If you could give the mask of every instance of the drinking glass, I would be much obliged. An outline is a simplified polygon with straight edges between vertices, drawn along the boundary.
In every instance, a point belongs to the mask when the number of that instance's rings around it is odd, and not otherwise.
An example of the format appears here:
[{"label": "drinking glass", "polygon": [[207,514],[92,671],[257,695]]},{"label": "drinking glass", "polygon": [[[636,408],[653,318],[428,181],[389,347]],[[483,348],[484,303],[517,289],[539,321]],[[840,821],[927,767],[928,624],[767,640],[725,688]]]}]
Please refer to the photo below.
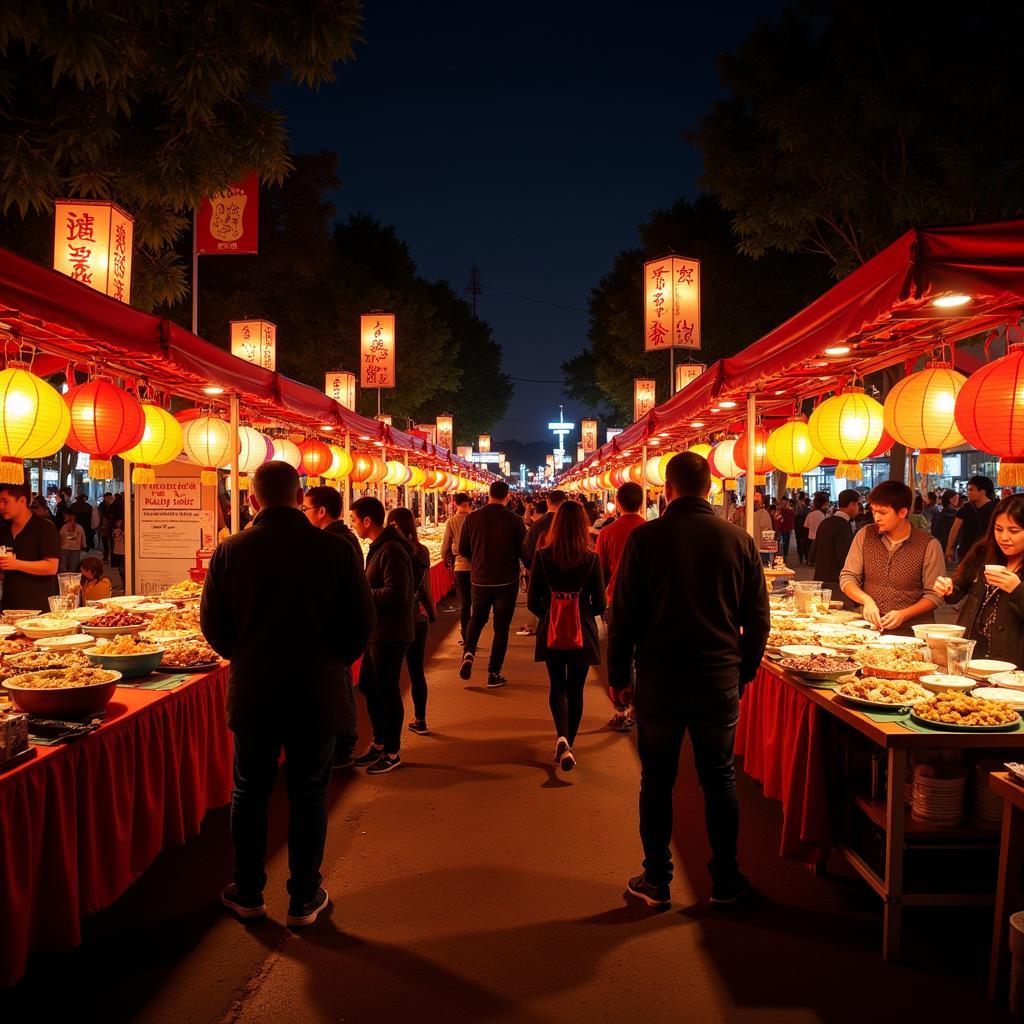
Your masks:
[{"label": "drinking glass", "polygon": [[952,675],[963,676],[968,676],[968,665],[971,660],[977,641],[960,638],[950,638],[945,641],[947,668],[947,672]]},{"label": "drinking glass", "polygon": [[68,612],[77,607],[78,599],[78,595],[56,595],[48,597],[49,606],[51,614],[58,614],[62,612]]},{"label": "drinking glass", "polygon": [[794,583],[794,587],[797,611],[804,614],[809,613],[812,609],[812,595],[821,589],[822,585],[820,581],[799,581]]},{"label": "drinking glass", "polygon": [[73,608],[77,606],[77,602],[81,594],[81,575],[77,572],[70,573],[58,573],[57,576],[60,596],[71,596],[75,598],[76,603],[70,606]]},{"label": "drinking glass", "polygon": [[811,593],[816,605],[816,610],[821,614],[826,616],[829,612],[832,593],[831,589],[822,588],[822,589]]}]

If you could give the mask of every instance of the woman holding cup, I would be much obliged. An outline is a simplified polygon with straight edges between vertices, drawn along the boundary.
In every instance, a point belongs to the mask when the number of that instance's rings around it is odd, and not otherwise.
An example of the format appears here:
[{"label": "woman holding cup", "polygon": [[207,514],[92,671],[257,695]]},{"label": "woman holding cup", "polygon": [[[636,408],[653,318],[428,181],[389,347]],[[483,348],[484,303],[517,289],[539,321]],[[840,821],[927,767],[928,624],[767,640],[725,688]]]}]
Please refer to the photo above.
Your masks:
[{"label": "woman holding cup", "polygon": [[969,550],[952,578],[938,577],[933,589],[951,605],[964,601],[958,616],[958,624],[966,627],[964,638],[976,641],[974,658],[1011,661],[1019,667],[1024,667],[1024,590],[1021,586],[1021,572],[1024,567],[1024,494],[1002,499],[994,510],[986,536]]}]

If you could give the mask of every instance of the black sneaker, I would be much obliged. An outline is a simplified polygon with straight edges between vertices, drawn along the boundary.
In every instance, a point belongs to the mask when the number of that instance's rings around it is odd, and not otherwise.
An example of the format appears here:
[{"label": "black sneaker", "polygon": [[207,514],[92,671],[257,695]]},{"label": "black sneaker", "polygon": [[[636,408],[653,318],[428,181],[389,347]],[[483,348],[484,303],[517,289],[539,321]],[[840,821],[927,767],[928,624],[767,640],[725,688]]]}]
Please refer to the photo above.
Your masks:
[{"label": "black sneaker", "polygon": [[654,884],[647,882],[644,873],[629,879],[627,886],[627,895],[631,895],[642,900],[650,907],[658,909],[670,907],[671,903],[670,890],[668,883]]},{"label": "black sneaker", "polygon": [[371,745],[364,754],[353,758],[352,764],[357,767],[367,767],[373,764],[382,756],[383,748],[377,748]]},{"label": "black sneaker", "polygon": [[722,907],[731,907],[735,906],[749,896],[753,892],[751,882],[739,871],[725,879],[713,881],[711,895],[709,901],[711,905]]},{"label": "black sneaker", "polygon": [[401,756],[397,753],[393,755],[381,754],[376,762],[367,768],[367,775],[378,775],[388,773],[401,765]]},{"label": "black sneaker", "polygon": [[266,915],[266,909],[262,893],[247,895],[240,893],[236,883],[231,883],[222,891],[220,899],[222,904],[234,912],[241,919],[255,919]]},{"label": "black sneaker", "polygon": [[474,659],[474,654],[470,652],[465,652],[459,672],[460,678],[468,681],[471,677]]},{"label": "black sneaker", "polygon": [[314,897],[308,900],[303,900],[294,896],[290,900],[288,912],[286,919],[287,926],[292,928],[303,927],[313,924],[321,912],[329,905],[330,899],[328,892],[321,886]]},{"label": "black sneaker", "polygon": [[489,673],[488,676],[487,685],[488,689],[496,689],[504,686],[508,683],[507,679],[498,673]]},{"label": "black sneaker", "polygon": [[420,735],[427,735],[429,731],[425,720],[412,720],[408,726],[409,730]]}]

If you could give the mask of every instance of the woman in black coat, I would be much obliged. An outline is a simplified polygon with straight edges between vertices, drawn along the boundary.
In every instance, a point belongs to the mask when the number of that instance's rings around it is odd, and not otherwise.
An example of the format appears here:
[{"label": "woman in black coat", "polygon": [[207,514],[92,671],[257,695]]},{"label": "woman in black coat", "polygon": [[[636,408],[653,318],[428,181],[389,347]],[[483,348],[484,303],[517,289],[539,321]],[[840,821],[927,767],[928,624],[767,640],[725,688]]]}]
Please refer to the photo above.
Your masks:
[{"label": "woman in black coat", "polygon": [[[596,618],[605,611],[606,601],[602,569],[590,543],[589,520],[582,504],[569,500],[560,505],[541,546],[536,553],[531,570],[527,602],[528,609],[540,619],[536,636],[535,661],[545,661],[550,681],[549,703],[556,730],[555,762],[566,772],[576,766],[572,747],[583,715],[583,690],[590,666],[600,664]],[[580,628],[579,645],[556,650],[548,645],[548,633],[553,594],[565,609],[565,595],[576,595]]]},{"label": "woman in black coat", "polygon": [[939,577],[934,588],[950,605],[964,601],[958,616],[958,624],[966,627],[965,638],[977,641],[972,658],[1004,660],[1024,668],[1024,589],[1021,585],[1021,574],[1024,567],[1024,495],[1014,495],[999,502],[992,515],[986,537],[972,547],[951,579]]}]

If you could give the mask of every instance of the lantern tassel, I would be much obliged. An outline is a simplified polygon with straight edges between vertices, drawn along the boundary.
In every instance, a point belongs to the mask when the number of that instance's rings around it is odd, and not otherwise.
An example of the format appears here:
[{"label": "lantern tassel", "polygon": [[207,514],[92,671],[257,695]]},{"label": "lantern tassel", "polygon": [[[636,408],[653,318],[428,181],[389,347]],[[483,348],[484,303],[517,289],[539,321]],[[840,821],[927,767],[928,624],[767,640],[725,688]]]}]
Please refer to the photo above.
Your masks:
[{"label": "lantern tassel", "polygon": [[24,484],[25,480],[24,465],[21,459],[6,456],[0,457],[0,483],[15,484],[20,485]]},{"label": "lantern tassel", "polygon": [[737,480],[732,478],[723,480],[723,485],[725,490],[730,491],[734,491],[738,490]]},{"label": "lantern tassel", "polygon": [[786,487],[790,489],[800,489],[803,485],[803,476],[798,474],[789,474],[786,479]]},{"label": "lantern tassel", "polygon": [[1003,458],[1000,463],[998,474],[998,482],[1000,486],[1017,488],[1024,486],[1024,460]]},{"label": "lantern tassel", "polygon": [[917,471],[918,475],[941,475],[943,468],[942,456],[940,451],[936,449],[922,449],[920,452],[916,461]]},{"label": "lantern tassel", "polygon": [[132,484],[145,485],[156,483],[156,476],[154,468],[150,465],[142,464],[136,464],[132,472]]},{"label": "lantern tassel", "polygon": [[239,477],[239,489],[247,491],[251,490],[251,480],[248,474],[244,474]]},{"label": "lantern tassel", "polygon": [[206,468],[201,471],[200,478],[201,484],[204,486],[216,486],[218,482],[218,474],[215,468]]},{"label": "lantern tassel", "polygon": [[313,487],[320,486],[321,482],[321,478],[317,476],[307,476],[307,487]]},{"label": "lantern tassel", "polygon": [[861,466],[859,462],[842,461],[838,465],[835,472],[835,476],[850,481],[859,481],[863,480]]},{"label": "lantern tassel", "polygon": [[766,485],[767,481],[766,475],[758,473],[754,475],[753,482],[755,486],[761,486]]},{"label": "lantern tassel", "polygon": [[104,458],[96,456],[91,456],[87,476],[92,480],[112,480],[114,475],[112,460],[108,458]]}]

